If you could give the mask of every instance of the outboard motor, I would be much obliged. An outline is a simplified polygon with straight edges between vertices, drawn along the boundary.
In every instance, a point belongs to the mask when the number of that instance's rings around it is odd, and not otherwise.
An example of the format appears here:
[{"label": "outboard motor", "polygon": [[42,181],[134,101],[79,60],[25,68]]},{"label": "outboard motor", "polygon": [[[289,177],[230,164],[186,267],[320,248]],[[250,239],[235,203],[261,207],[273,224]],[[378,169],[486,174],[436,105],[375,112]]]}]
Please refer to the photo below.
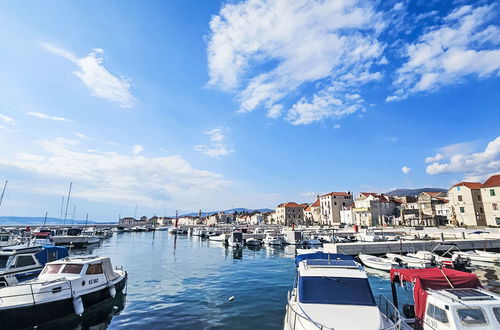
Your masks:
[{"label": "outboard motor", "polygon": [[470,259],[468,258],[464,258],[460,256],[457,254],[453,254],[452,259],[454,269],[462,271],[466,271],[468,266],[470,266]]},{"label": "outboard motor", "polygon": [[402,306],[403,314],[406,317],[404,318],[410,319],[415,318],[415,314],[414,305],[409,304],[405,304]]},{"label": "outboard motor", "polygon": [[394,260],[400,267],[403,267],[404,265],[403,261],[401,259],[397,257],[395,257]]}]

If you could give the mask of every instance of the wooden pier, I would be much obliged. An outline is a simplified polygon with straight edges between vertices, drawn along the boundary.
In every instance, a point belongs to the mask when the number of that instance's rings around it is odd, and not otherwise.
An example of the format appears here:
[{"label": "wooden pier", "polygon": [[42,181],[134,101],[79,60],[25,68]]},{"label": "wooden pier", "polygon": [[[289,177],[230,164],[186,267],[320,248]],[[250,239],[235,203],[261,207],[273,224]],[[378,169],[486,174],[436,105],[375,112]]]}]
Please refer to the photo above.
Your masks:
[{"label": "wooden pier", "polygon": [[478,249],[478,250],[485,249],[489,250],[494,249],[500,249],[500,239],[486,239],[458,239],[441,241],[443,240],[409,240],[395,241],[373,242],[334,243],[324,244],[324,252],[345,254],[350,255],[357,255],[361,253],[375,255],[382,255],[388,253],[402,253],[415,252],[421,250],[430,251],[436,248],[436,251],[445,251],[450,247],[446,244],[451,244],[456,245],[457,248],[463,251]]}]

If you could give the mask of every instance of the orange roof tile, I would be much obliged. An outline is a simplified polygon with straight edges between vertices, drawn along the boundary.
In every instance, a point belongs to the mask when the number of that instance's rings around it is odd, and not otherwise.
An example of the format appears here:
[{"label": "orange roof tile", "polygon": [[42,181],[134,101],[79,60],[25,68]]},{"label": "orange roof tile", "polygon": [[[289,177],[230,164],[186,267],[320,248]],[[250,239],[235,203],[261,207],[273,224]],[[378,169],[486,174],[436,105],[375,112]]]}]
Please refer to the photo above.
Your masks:
[{"label": "orange roof tile", "polygon": [[318,198],[311,206],[312,207],[319,207],[320,206],[320,202]]},{"label": "orange roof tile", "polygon": [[451,187],[464,186],[465,186],[469,188],[470,189],[480,189],[482,186],[482,184],[478,182],[462,182],[458,183]]},{"label": "orange roof tile", "polygon": [[331,196],[352,196],[352,194],[351,193],[341,192],[330,192],[332,193],[328,193],[320,196],[320,197]]},{"label": "orange roof tile", "polygon": [[498,187],[500,186],[500,174],[496,175],[494,175],[487,179],[483,185],[482,186],[483,188]]},{"label": "orange roof tile", "polygon": [[302,205],[300,205],[294,202],[287,202],[285,203],[279,204],[278,207],[302,207]]}]

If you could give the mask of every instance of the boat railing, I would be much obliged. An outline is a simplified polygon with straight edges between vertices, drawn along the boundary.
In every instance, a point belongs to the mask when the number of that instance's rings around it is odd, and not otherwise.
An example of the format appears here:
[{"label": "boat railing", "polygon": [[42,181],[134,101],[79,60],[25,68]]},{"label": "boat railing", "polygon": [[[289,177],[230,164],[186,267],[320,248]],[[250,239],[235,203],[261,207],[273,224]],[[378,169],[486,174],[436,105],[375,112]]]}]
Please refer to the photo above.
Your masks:
[{"label": "boat railing", "polygon": [[390,325],[382,329],[385,329],[383,330],[397,329],[397,330],[401,329],[402,323],[402,319],[399,311],[388,298],[381,294],[379,296],[379,301],[378,306],[386,322]]},{"label": "boat railing", "polygon": [[[43,303],[47,302],[48,294],[51,296],[55,294],[59,294],[69,291],[69,297],[73,297],[74,293],[72,286],[72,282],[70,280],[62,279],[56,279],[56,280],[39,283],[23,283],[17,284],[12,286],[4,287],[1,293],[7,292],[11,288],[27,288],[23,293],[15,294],[0,294],[0,305],[8,305],[11,298],[17,301],[18,298],[29,298],[32,305],[36,305],[38,303]],[[47,289],[43,288],[49,284],[61,284],[61,286],[52,286]],[[35,292],[34,286],[38,288]]]},{"label": "boat railing", "polygon": [[[303,329],[308,328],[312,325],[318,329],[325,330],[334,330],[333,328],[325,326],[313,320],[302,310],[302,312],[297,311],[290,303],[291,293],[292,292],[288,291],[288,302],[286,308],[286,322],[288,325],[290,330],[295,330],[299,324],[299,329]],[[296,302],[296,295],[293,296]],[[307,322],[304,324],[303,322]]]}]

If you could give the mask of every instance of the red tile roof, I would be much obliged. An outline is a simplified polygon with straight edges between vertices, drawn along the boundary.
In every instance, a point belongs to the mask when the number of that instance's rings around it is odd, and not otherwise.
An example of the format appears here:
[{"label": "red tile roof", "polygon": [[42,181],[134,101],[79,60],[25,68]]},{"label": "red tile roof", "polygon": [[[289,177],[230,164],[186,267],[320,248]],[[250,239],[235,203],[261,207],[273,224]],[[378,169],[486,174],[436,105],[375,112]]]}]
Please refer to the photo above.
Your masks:
[{"label": "red tile roof", "polygon": [[320,202],[318,198],[311,206],[312,207],[319,207],[320,206]]},{"label": "red tile roof", "polygon": [[294,202],[287,202],[285,203],[279,204],[278,207],[301,207],[304,205],[300,205]]},{"label": "red tile roof", "polygon": [[344,192],[330,192],[332,193],[328,193],[320,196],[320,197],[331,196],[352,196],[352,194],[347,192],[348,193]]},{"label": "red tile roof", "polygon": [[482,186],[482,184],[478,182],[462,182],[458,183],[451,187],[464,186],[465,186],[469,188],[470,189],[480,189]]},{"label": "red tile roof", "polygon": [[494,175],[487,179],[483,185],[482,184],[482,188],[499,187],[500,185],[500,174],[496,175]]},{"label": "red tile roof", "polygon": [[389,202],[389,201],[386,196],[382,194],[372,193],[365,192],[361,192],[360,194],[366,197],[373,196],[375,198],[379,199],[380,202]]}]

